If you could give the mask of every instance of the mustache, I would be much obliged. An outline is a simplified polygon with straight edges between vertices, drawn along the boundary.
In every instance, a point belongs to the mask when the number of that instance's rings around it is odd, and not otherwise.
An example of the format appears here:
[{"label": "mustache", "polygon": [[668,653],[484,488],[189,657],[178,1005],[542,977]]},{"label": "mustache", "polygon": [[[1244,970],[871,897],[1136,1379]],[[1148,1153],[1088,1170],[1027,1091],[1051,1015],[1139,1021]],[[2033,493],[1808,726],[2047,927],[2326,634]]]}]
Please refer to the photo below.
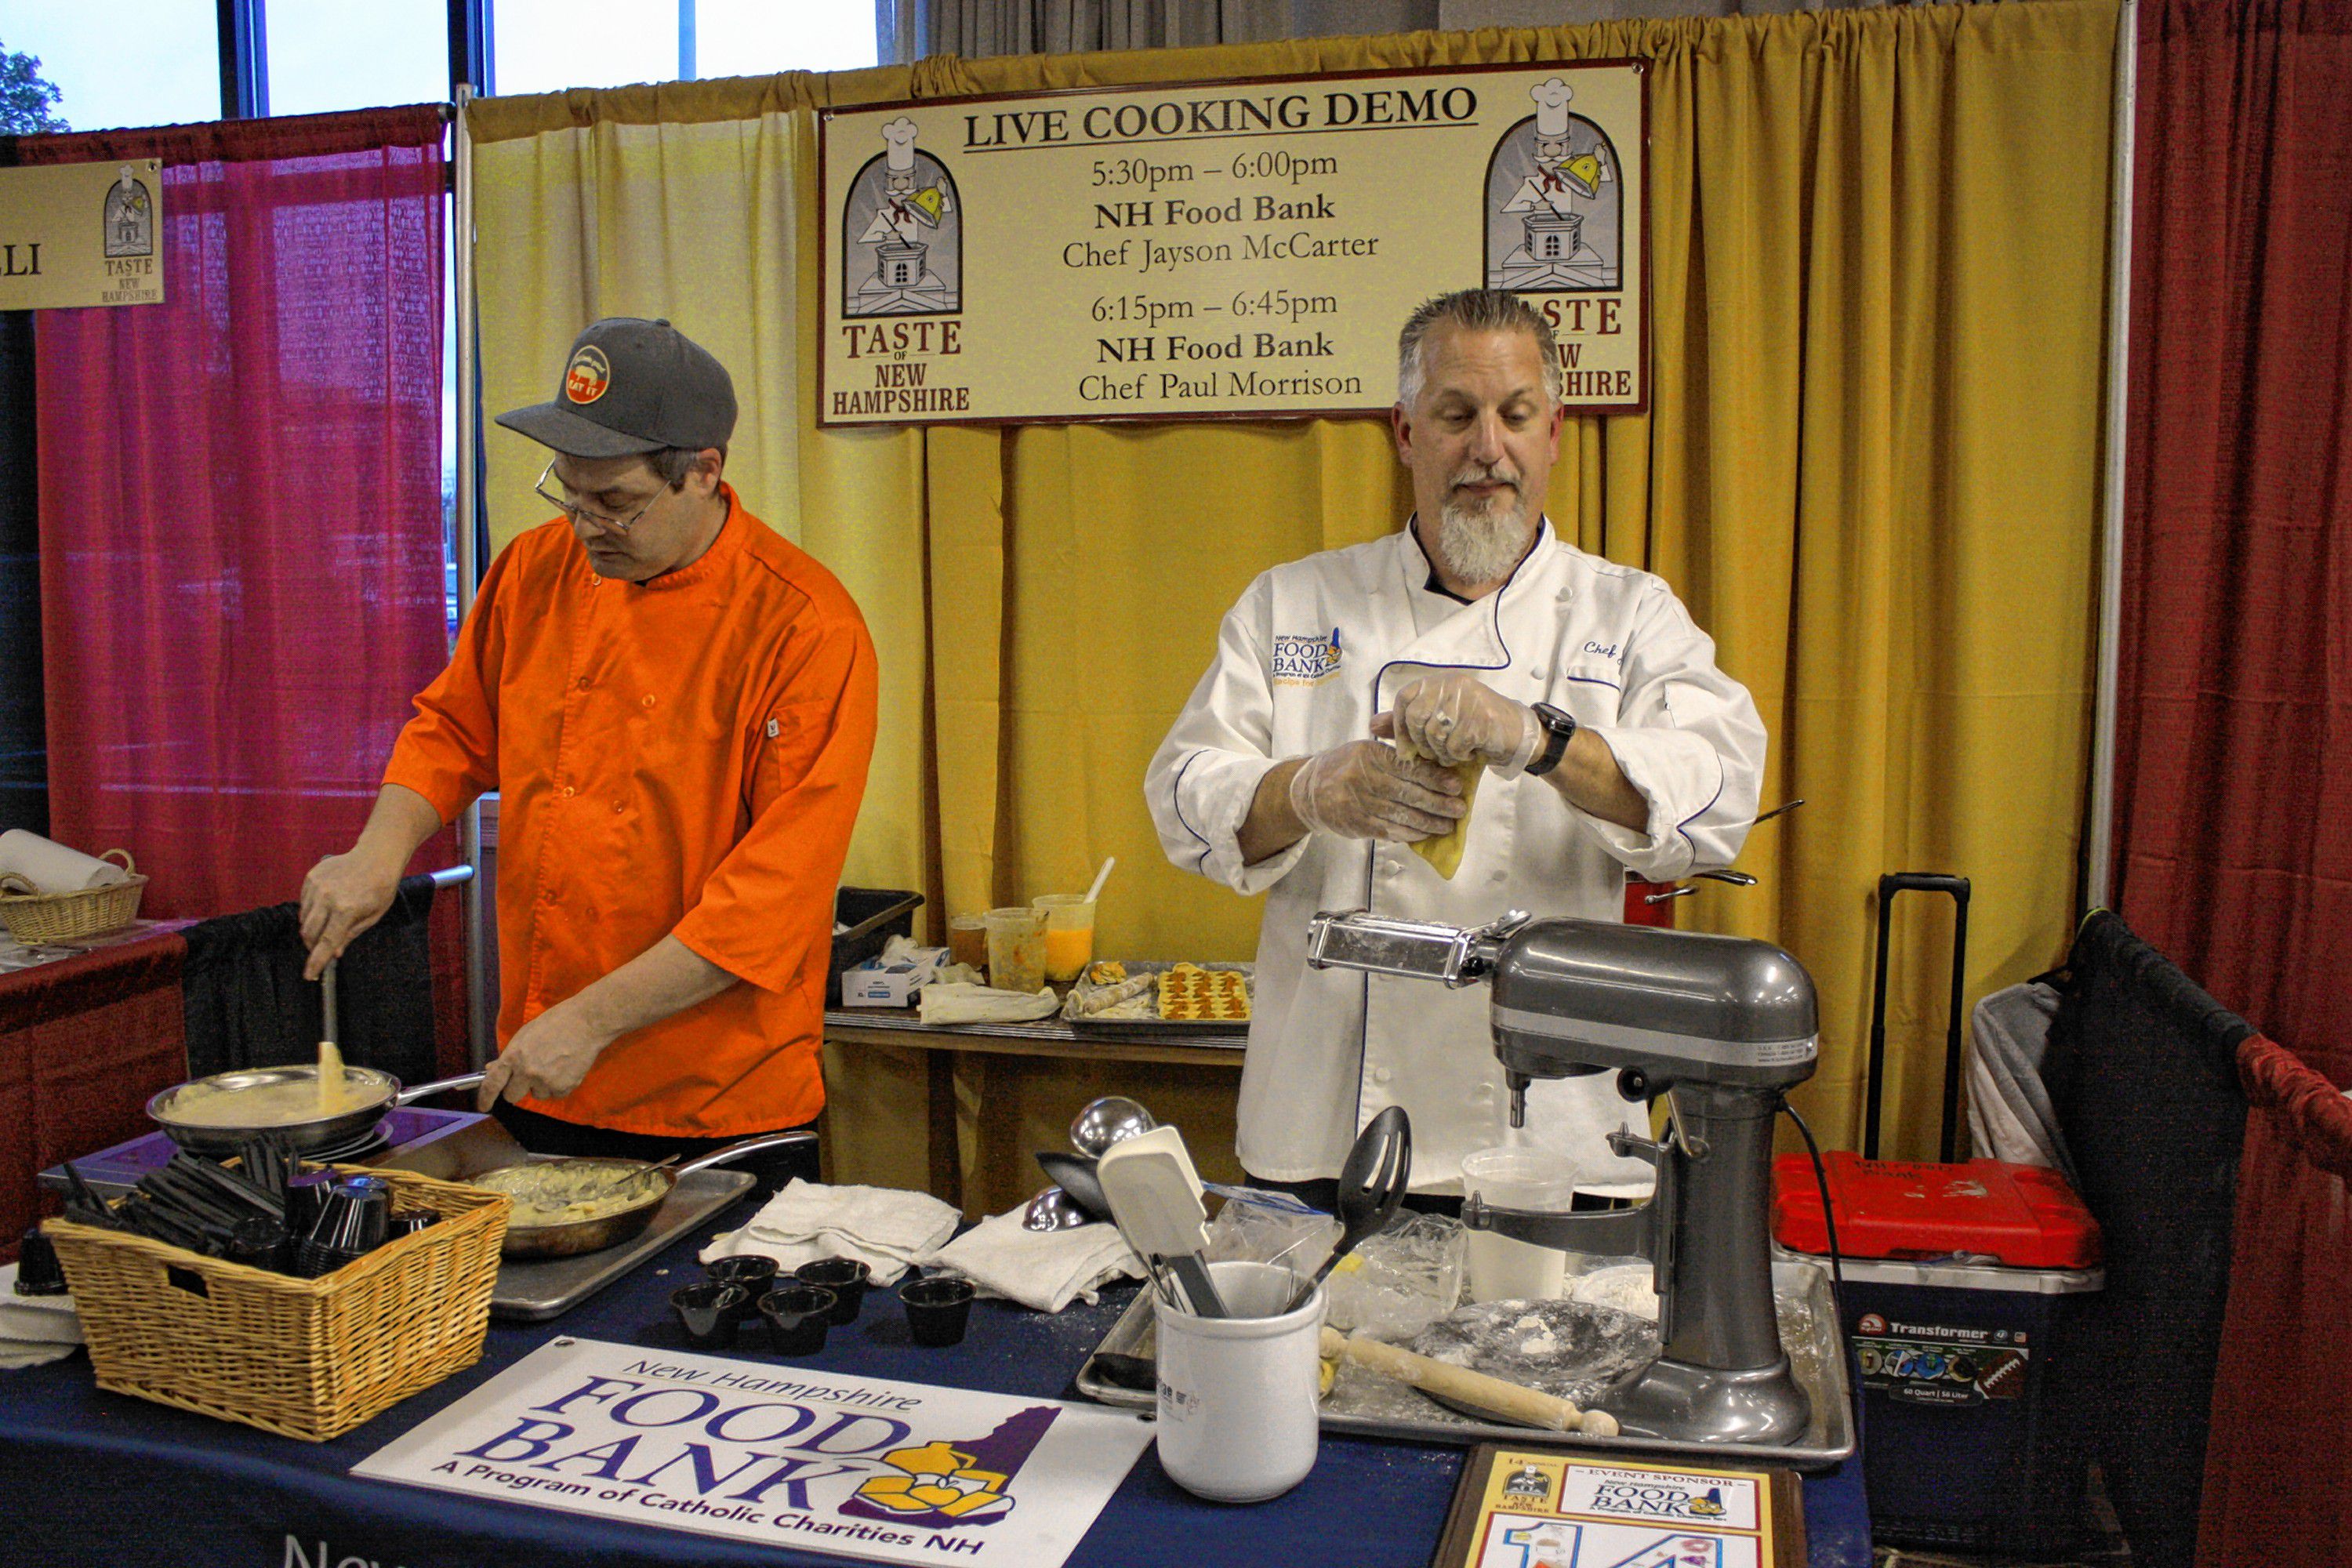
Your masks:
[{"label": "mustache", "polygon": [[1456,489],[1472,485],[1507,485],[1515,490],[1519,488],[1519,477],[1515,468],[1507,464],[1489,465],[1469,464],[1457,470],[1450,479],[1449,487]]}]

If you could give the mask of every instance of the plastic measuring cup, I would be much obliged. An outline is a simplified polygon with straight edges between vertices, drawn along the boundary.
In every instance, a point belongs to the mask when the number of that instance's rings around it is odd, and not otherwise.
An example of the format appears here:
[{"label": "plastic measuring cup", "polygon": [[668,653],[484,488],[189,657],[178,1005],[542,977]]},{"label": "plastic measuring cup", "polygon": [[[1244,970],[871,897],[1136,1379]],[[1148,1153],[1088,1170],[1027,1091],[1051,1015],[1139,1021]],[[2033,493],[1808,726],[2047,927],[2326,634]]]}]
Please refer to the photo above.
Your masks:
[{"label": "plastic measuring cup", "polygon": [[996,908],[984,914],[991,984],[992,988],[1033,994],[1044,987],[1045,912],[1033,907]]},{"label": "plastic measuring cup", "polygon": [[[1525,1210],[1566,1213],[1573,1204],[1577,1168],[1563,1156],[1538,1147],[1505,1146],[1476,1151],[1464,1157],[1461,1168],[1465,1194],[1477,1196],[1489,1205]],[[1537,1246],[1479,1228],[1465,1230],[1470,1295],[1474,1301],[1555,1299],[1562,1293],[1568,1255],[1562,1250]]]},{"label": "plastic measuring cup", "polygon": [[1047,981],[1065,984],[1076,981],[1092,960],[1097,904],[1085,894],[1046,894],[1034,899],[1033,905],[1045,916],[1044,974]]}]

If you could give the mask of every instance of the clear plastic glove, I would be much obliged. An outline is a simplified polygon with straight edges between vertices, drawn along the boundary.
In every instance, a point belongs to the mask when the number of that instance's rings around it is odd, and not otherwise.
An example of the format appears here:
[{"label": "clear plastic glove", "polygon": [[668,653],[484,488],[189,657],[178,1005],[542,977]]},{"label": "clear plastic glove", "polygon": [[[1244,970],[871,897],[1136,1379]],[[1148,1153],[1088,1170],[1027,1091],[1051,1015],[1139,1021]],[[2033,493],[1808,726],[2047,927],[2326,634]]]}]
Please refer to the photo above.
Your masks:
[{"label": "clear plastic glove", "polygon": [[1508,773],[1517,773],[1534,757],[1541,741],[1541,726],[1530,707],[1503,696],[1470,674],[1455,673],[1419,679],[1401,690],[1391,712],[1374,717],[1373,733],[1391,736],[1445,766],[1481,762]]},{"label": "clear plastic glove", "polygon": [[1457,777],[1428,761],[1407,759],[1383,741],[1367,739],[1351,742],[1309,757],[1292,777],[1288,796],[1294,811],[1310,829],[1342,837],[1407,843],[1444,834],[1466,811]]}]

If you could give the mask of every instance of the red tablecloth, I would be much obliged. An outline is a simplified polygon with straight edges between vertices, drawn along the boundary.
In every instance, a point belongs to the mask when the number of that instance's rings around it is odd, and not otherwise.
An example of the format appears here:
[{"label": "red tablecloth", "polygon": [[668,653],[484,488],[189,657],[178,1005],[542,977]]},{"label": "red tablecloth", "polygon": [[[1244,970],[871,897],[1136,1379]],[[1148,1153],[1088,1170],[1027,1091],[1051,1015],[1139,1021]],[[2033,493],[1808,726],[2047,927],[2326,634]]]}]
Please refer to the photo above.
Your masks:
[{"label": "red tablecloth", "polygon": [[39,1170],[152,1130],[142,1105],[154,1092],[186,1078],[181,975],[186,943],[175,931],[0,975],[0,1263],[15,1259],[22,1234],[39,1215],[57,1212],[57,1203],[40,1193],[35,1182]]}]

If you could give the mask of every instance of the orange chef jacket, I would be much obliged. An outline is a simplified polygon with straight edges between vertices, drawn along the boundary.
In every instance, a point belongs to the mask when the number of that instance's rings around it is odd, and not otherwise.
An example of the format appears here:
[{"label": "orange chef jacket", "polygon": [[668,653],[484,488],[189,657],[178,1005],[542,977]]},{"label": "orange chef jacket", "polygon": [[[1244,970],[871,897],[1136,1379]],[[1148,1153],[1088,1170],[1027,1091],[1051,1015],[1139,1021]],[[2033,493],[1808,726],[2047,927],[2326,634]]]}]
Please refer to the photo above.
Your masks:
[{"label": "orange chef jacket", "polygon": [[491,566],[446,669],[417,699],[384,775],[430,800],[446,821],[493,786],[501,794],[497,897],[501,977],[499,1048],[528,1021],[670,935],[745,983],[609,1045],[571,1095],[525,1105],[568,1121],[639,1133],[713,1138],[799,1125],[823,1107],[819,1042],[836,890],[877,731],[876,653],[856,605],[828,570],[747,512],[730,487],[726,524],[703,557],[643,584],[599,577],[561,519],[519,536]]}]

